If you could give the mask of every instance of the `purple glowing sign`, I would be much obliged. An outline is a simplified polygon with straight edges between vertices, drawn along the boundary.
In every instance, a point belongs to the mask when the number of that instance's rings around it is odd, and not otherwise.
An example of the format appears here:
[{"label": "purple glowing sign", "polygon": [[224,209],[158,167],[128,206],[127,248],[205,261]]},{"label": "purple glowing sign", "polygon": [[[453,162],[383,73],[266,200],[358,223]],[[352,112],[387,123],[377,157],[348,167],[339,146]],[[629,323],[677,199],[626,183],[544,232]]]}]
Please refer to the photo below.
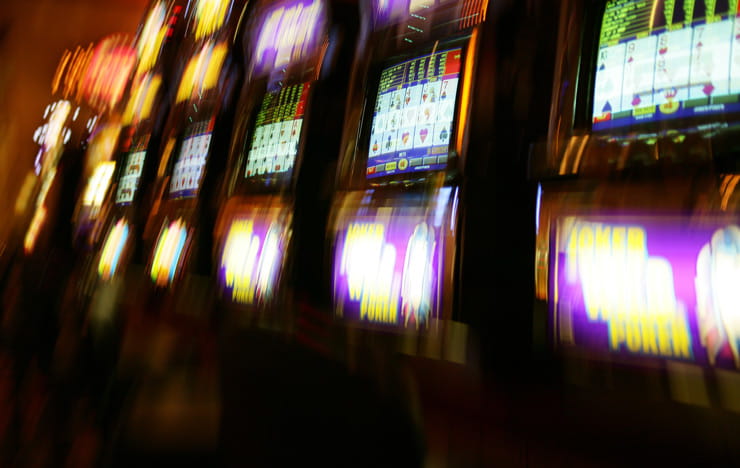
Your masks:
[{"label": "purple glowing sign", "polygon": [[740,228],[731,222],[692,223],[688,218],[667,218],[563,217],[557,223],[551,270],[552,289],[551,324],[558,342],[594,352],[608,352],[622,355],[673,359],[723,367],[740,367]]},{"label": "purple glowing sign", "polygon": [[441,317],[442,283],[445,245],[447,241],[451,203],[443,203],[449,200],[449,191],[436,201],[438,207],[426,208],[416,205],[404,205],[400,203],[392,207],[361,207],[341,216],[335,231],[334,272],[334,296],[337,315],[350,322],[411,330],[428,327],[431,321]]},{"label": "purple glowing sign", "polygon": [[321,44],[322,33],[326,25],[325,8],[322,0],[293,0],[281,2],[271,7],[260,19],[261,25],[253,39],[252,68],[255,73],[269,72],[273,70],[304,59],[316,53],[318,48]]}]

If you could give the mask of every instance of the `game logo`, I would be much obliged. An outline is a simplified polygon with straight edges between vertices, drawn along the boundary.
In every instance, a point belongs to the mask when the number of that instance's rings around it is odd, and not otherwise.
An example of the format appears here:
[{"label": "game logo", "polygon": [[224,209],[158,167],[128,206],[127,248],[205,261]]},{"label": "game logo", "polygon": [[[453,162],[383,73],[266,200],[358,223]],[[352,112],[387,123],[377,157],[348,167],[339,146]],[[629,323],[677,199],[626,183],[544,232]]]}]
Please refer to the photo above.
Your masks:
[{"label": "game logo", "polygon": [[263,207],[257,205],[242,209],[226,223],[221,251],[218,278],[224,297],[235,303],[246,305],[260,305],[269,303],[276,295],[279,281],[282,271],[285,254],[291,235],[290,211],[283,206]]},{"label": "game logo", "polygon": [[284,66],[292,62],[303,60],[317,53],[318,49],[321,45],[322,33],[326,24],[326,13],[322,0],[287,0],[280,2],[276,2],[265,14],[260,17],[259,27],[255,28],[256,34],[249,38],[254,46],[252,56],[252,67],[254,74],[266,73]]},{"label": "game logo", "polygon": [[693,223],[688,218],[622,217],[588,217],[561,217],[557,223],[551,277],[553,291],[551,305],[551,323],[556,339],[560,344],[596,353],[609,353],[622,356],[667,359],[740,369],[740,230],[737,222],[718,220],[710,222]]},{"label": "game logo", "polygon": [[333,280],[336,314],[345,320],[356,323],[414,331],[428,328],[432,320],[441,318],[443,281],[445,266],[445,247],[450,240],[451,224],[450,211],[445,203],[451,196],[448,188],[426,206],[402,201],[380,207],[362,207],[345,211],[335,231],[334,266]]},{"label": "game logo", "polygon": [[182,267],[184,257],[185,257],[190,240],[190,235],[188,231],[188,227],[182,219],[178,219],[169,223],[169,225],[167,220],[163,225],[155,247],[150,269],[150,278],[157,286],[168,286],[172,283]]},{"label": "game logo", "polygon": [[98,264],[98,275],[103,280],[110,280],[116,275],[124,250],[127,244],[130,229],[128,224],[125,219],[120,219],[110,230],[103,246]]},{"label": "game logo", "polygon": [[453,130],[452,126],[455,110],[462,50],[458,48],[437,52],[398,64],[384,70],[381,75],[372,122],[367,167],[367,179],[396,174],[445,169],[447,167],[450,139]]},{"label": "game logo", "polygon": [[740,111],[740,20],[737,16],[737,2],[719,2],[620,0],[612,0],[607,3],[602,24],[595,74],[595,84],[593,98],[592,129],[599,130],[659,120],[705,116]]}]

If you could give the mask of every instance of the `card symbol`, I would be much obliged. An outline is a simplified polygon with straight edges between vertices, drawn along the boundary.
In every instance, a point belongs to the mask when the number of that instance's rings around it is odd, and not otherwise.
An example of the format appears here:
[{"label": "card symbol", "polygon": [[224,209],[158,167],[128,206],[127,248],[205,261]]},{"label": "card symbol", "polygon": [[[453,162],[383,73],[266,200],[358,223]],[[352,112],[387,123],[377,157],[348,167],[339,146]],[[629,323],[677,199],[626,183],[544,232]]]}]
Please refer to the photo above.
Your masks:
[{"label": "card symbol", "polygon": [[385,144],[386,149],[390,149],[391,143],[391,138],[390,134],[387,138],[386,145]]},{"label": "card symbol", "polygon": [[628,63],[632,63],[634,59],[632,58],[634,57],[630,56],[627,61]]},{"label": "card symbol", "polygon": [[664,54],[666,53],[668,49],[667,47],[664,47],[659,49],[659,54],[663,55]]},{"label": "card symbol", "polygon": [[665,95],[666,99],[670,99],[675,97],[677,94],[677,89],[675,88],[671,88],[665,92]]},{"label": "card symbol", "polygon": [[428,131],[426,128],[422,128],[419,133],[422,144],[423,143],[428,135]]},{"label": "card symbol", "polygon": [[425,92],[422,96],[423,101],[426,102],[428,98],[428,94],[426,93]]},{"label": "card symbol", "polygon": [[448,136],[448,132],[446,128],[443,128],[440,133],[439,136],[441,140],[446,140]]},{"label": "card symbol", "polygon": [[605,70],[605,64],[602,63],[599,68],[600,72],[601,71]]},{"label": "card symbol", "polygon": [[711,95],[711,94],[715,88],[710,82],[709,84],[705,85],[703,89],[704,94],[708,96]]},{"label": "card symbol", "polygon": [[632,105],[635,106],[639,105],[641,102],[641,98],[638,96],[640,95],[635,95],[632,101]]},{"label": "card symbol", "polygon": [[612,111],[612,107],[609,101],[606,101],[606,102],[602,109],[602,112],[606,113]]},{"label": "card symbol", "polygon": [[375,152],[379,151],[378,150],[378,145],[377,141],[375,141],[372,147],[372,151]]},{"label": "card symbol", "polygon": [[402,140],[405,145],[408,141],[410,135],[409,132],[404,132],[402,135]]}]

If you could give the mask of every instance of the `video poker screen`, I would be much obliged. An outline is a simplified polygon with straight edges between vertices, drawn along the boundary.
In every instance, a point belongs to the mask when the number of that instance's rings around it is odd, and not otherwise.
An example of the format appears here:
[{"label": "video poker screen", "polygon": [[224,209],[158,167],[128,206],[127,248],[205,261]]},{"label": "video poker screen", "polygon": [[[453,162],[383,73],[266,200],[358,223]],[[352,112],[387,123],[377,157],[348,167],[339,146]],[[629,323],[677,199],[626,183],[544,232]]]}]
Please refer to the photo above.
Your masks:
[{"label": "video poker screen", "polygon": [[248,179],[262,177],[278,176],[291,177],[298,151],[305,108],[311,82],[276,87],[265,94],[254,124],[254,129],[248,148],[248,153],[244,177]]},{"label": "video poker screen", "polygon": [[366,174],[368,179],[413,172],[443,170],[447,168],[450,140],[456,104],[462,55],[462,48],[455,48],[424,55],[385,68],[381,73],[372,121]]},{"label": "video poker screen", "polygon": [[116,192],[116,196],[115,203],[119,205],[130,204],[133,200],[135,196],[143,170],[149,138],[149,134],[144,137],[137,140],[126,156],[126,163],[119,177],[118,186]]},{"label": "video poker screen", "polygon": [[664,0],[610,0],[606,4],[602,20],[596,64],[593,95],[592,130],[601,130],[672,119],[710,117],[740,111],[740,21],[737,17],[737,2],[726,1]]},{"label": "video poker screen", "polygon": [[169,192],[170,198],[186,198],[196,196],[201,183],[211,141],[213,129],[213,120],[208,121],[191,124],[187,129],[181,144],[178,157],[173,168]]}]

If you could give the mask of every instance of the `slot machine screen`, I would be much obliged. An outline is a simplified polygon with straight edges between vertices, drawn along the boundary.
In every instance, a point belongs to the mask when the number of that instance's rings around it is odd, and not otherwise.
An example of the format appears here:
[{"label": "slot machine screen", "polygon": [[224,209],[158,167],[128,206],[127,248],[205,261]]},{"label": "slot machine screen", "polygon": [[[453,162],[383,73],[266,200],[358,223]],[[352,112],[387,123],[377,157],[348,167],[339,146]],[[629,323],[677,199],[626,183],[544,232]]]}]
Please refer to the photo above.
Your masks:
[{"label": "slot machine screen", "polygon": [[737,2],[715,1],[610,0],[606,4],[600,31],[594,82],[592,117],[592,130],[601,130],[671,119],[715,118],[723,114],[740,111],[740,21],[736,16]]},{"label": "slot machine screen", "polygon": [[367,179],[414,172],[443,170],[447,168],[450,141],[458,89],[462,49],[457,48],[424,55],[391,66],[382,70],[372,119],[366,175]]},{"label": "slot machine screen", "polygon": [[268,91],[265,95],[255,122],[249,146],[244,178],[251,179],[291,178],[299,145],[306,100],[312,83],[307,82],[299,84],[280,86]]},{"label": "slot machine screen", "polygon": [[126,157],[126,162],[119,179],[115,203],[119,205],[129,204],[133,201],[143,169],[149,136],[148,135],[144,138],[141,138],[132,148],[128,153]]},{"label": "slot machine screen", "polygon": [[169,192],[170,198],[185,198],[195,196],[199,189],[202,178],[211,141],[213,128],[213,120],[204,122],[195,123],[189,126],[181,145],[178,158],[173,169]]}]

